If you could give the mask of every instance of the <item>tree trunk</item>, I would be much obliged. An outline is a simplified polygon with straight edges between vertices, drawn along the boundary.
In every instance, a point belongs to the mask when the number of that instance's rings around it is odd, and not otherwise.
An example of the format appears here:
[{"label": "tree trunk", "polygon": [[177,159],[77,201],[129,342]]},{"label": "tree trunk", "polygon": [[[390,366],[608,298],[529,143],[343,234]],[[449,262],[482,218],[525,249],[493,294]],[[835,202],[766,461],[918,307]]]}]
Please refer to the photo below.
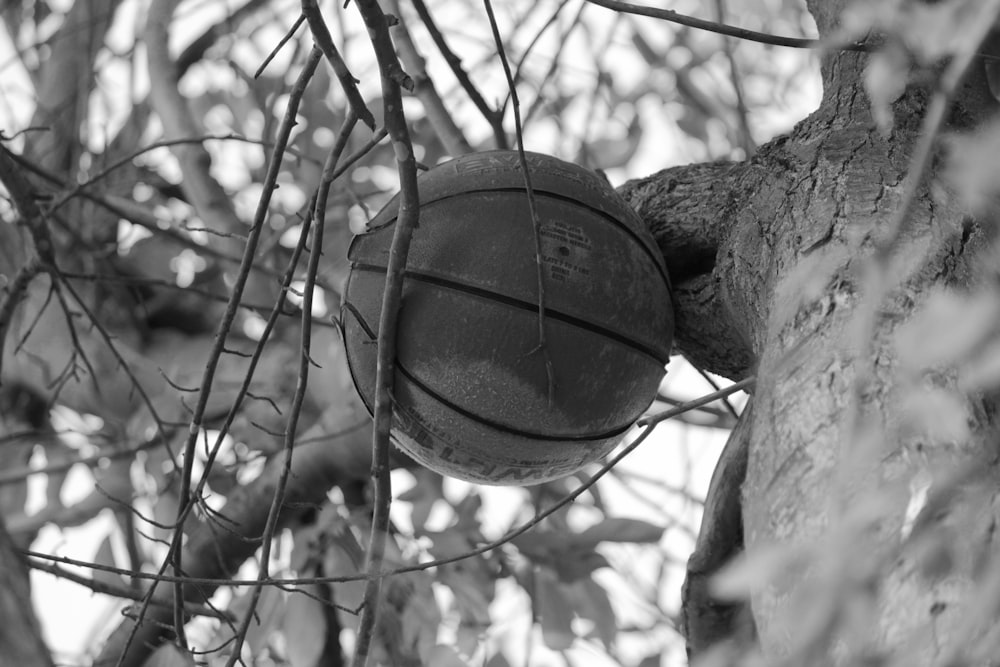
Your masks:
[{"label": "tree trunk", "polygon": [[[714,492],[742,498],[742,531],[751,560],[736,582],[748,590],[760,644],[766,655],[787,657],[789,664],[817,664],[835,655],[838,661],[889,653],[925,665],[964,647],[988,656],[987,648],[967,646],[979,630],[975,615],[992,620],[998,576],[973,556],[993,550],[993,492],[954,494],[962,480],[979,489],[997,489],[995,403],[990,397],[959,394],[970,434],[964,441],[934,443],[907,406],[916,387],[955,391],[954,374],[926,374],[919,383],[900,360],[898,333],[918,315],[935,289],[973,287],[975,263],[990,239],[985,229],[947,193],[927,187],[940,165],[918,191],[889,260],[894,288],[879,302],[871,332],[857,325],[871,290],[874,248],[901,203],[901,193],[930,92],[911,88],[893,105],[894,127],[888,135],[877,131],[862,83],[869,55],[843,52],[826,56],[823,66],[824,95],[820,107],[789,134],[766,145],[750,162],[677,168],[626,185],[622,191],[651,224],[673,272],[678,298],[678,346],[702,367],[736,378],[754,371],[758,379],[743,426],[747,451],[745,482]],[[915,481],[936,479],[945,470],[972,471],[930,489],[951,492],[944,504],[958,529],[951,544],[922,540],[943,522],[926,511],[911,532],[905,520]],[[969,129],[997,109],[976,61],[950,110],[949,129]],[[703,536],[689,572],[689,587],[698,585],[699,568],[744,541],[733,535]],[[831,35],[842,3],[809,3],[823,36]],[[689,648],[703,648],[705,631],[718,639],[719,631],[689,626]],[[706,517],[706,528],[739,531],[740,521]],[[686,609],[690,624],[700,613],[726,624],[702,601],[702,607]],[[947,565],[932,561],[927,544],[950,550]],[[971,596],[984,581],[992,582],[992,598]],[[709,507],[729,507],[733,504],[709,498]],[[761,556],[780,544],[782,556]]]}]

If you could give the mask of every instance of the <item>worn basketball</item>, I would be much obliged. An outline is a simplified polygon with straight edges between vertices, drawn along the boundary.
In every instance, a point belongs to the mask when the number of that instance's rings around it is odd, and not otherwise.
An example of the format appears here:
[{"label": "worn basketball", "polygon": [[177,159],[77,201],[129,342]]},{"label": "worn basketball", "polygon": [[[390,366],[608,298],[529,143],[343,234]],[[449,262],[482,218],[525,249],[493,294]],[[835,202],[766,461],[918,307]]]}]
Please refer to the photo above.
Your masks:
[{"label": "worn basketball", "polygon": [[[418,178],[420,214],[409,251],[398,328],[392,435],[395,443],[415,460],[438,472],[478,483],[528,485],[565,476],[606,455],[654,399],[671,348],[673,323],[670,285],[661,254],[639,218],[606,181],[592,171],[546,155],[526,154],[538,217],[545,300],[546,350],[538,350],[538,296],[535,233],[517,151],[494,151],[466,155],[433,168]],[[398,204],[394,198],[368,225],[369,231],[354,238],[349,251],[351,266],[342,311],[347,357],[356,388],[370,411],[374,403],[376,375],[376,340],[388,258]],[[552,364],[552,383],[546,371],[546,355]]]}]

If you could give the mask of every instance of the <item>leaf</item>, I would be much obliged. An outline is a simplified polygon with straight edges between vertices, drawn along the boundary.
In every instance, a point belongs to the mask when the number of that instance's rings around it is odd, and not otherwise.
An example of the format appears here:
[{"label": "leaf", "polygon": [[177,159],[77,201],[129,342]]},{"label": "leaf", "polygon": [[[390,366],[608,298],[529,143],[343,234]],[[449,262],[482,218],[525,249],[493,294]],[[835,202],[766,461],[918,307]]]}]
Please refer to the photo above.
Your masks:
[{"label": "leaf", "polygon": [[552,563],[561,581],[569,583],[585,578],[597,569],[610,566],[607,560],[603,555],[591,550],[571,550],[554,559]]},{"label": "leaf", "polygon": [[462,624],[459,626],[454,643],[454,647],[464,655],[474,655],[478,650],[488,629],[486,628],[478,628]]},{"label": "leaf", "polygon": [[975,359],[964,365],[959,370],[959,375],[961,386],[964,390],[974,392],[990,389],[1000,385],[1000,339],[996,339],[985,345]]},{"label": "leaf", "polygon": [[[92,560],[95,564],[114,567],[116,566],[116,562],[114,558],[111,540],[111,535],[107,535],[101,542]],[[125,582],[121,575],[111,572],[95,569],[93,573],[93,580],[115,586],[122,586]]]},{"label": "leaf", "polygon": [[800,563],[803,554],[801,549],[789,544],[759,545],[735,558],[712,577],[709,583],[710,594],[723,601],[735,601],[749,598],[751,593],[775,581],[780,575],[791,572],[796,565]]},{"label": "leaf", "polygon": [[953,290],[939,290],[930,295],[920,313],[899,328],[896,339],[901,362],[905,367],[915,371],[951,364],[967,359],[983,341],[996,331],[997,324],[1000,319],[1000,299],[993,289],[985,289],[970,295],[962,295]]},{"label": "leaf", "polygon": [[536,608],[538,612],[544,644],[550,649],[558,651],[570,649],[575,639],[571,625],[573,614],[570,604],[554,572],[547,568],[539,568],[535,577],[535,587],[533,595]]},{"label": "leaf", "polygon": [[[333,599],[338,608],[338,616],[346,628],[357,621],[349,611],[356,612],[363,602],[366,583],[362,580],[351,581],[339,582],[331,584]],[[328,545],[324,555],[323,570],[325,575],[331,577],[354,576],[359,575],[359,567],[348,551],[340,543],[340,539],[336,539]],[[344,534],[343,539],[354,539],[349,532]]]},{"label": "leaf", "polygon": [[476,580],[465,570],[448,569],[439,581],[448,586],[454,592],[454,603],[463,624],[478,628],[490,625],[489,604],[492,591],[484,591],[477,584]]},{"label": "leaf", "polygon": [[534,560],[543,561],[551,560],[553,553],[562,552],[579,536],[566,531],[545,531],[537,530],[525,533],[510,541],[525,556]]},{"label": "leaf", "polygon": [[175,644],[169,643],[160,645],[144,663],[144,667],[195,667],[196,663],[192,655],[187,651],[182,649]]},{"label": "leaf", "polygon": [[441,620],[441,615],[429,583],[425,590],[416,590],[408,599],[400,617],[401,633],[401,642],[406,651],[420,656],[425,664],[434,664],[428,662],[427,654],[434,647]]},{"label": "leaf", "polygon": [[415,485],[398,496],[397,500],[412,503],[411,523],[416,534],[424,533],[426,523],[436,503],[443,498],[443,476],[426,469],[420,468],[411,472],[416,480]]},{"label": "leaf", "polygon": [[498,652],[492,655],[486,663],[485,667],[511,667],[511,664],[503,653]]},{"label": "leaf", "polygon": [[662,652],[649,655],[644,658],[638,663],[637,667],[661,667],[663,654]]},{"label": "leaf", "polygon": [[[286,656],[292,667],[315,667],[321,657],[326,640],[327,631],[324,606],[318,599],[302,593],[291,593],[288,598],[282,623],[282,630],[286,640]],[[322,592],[318,584],[304,585],[303,590],[318,597]]]},{"label": "leaf", "polygon": [[994,198],[1000,193],[1000,185],[996,178],[995,166],[996,156],[1000,150],[1000,121],[993,120],[974,132],[950,137],[946,145],[948,149],[946,166],[944,172],[945,178],[955,190],[961,202],[978,212],[983,212]]},{"label": "leaf", "polygon": [[277,629],[282,618],[285,604],[285,593],[275,586],[265,586],[261,592],[258,602],[254,619],[251,623],[247,635],[247,643],[254,656],[258,655],[265,646],[269,643],[272,632]]},{"label": "leaf", "polygon": [[888,136],[893,126],[893,114],[890,106],[904,93],[909,77],[909,63],[905,52],[897,44],[872,55],[865,70],[864,85],[871,101],[872,114],[877,127],[884,136]]},{"label": "leaf", "polygon": [[658,543],[666,528],[639,519],[623,518],[609,518],[583,531],[574,541],[577,545],[594,544],[605,541],[624,543]]},{"label": "leaf", "polygon": [[482,506],[482,500],[480,495],[476,491],[472,491],[455,506],[454,511],[456,516],[454,526],[455,529],[462,531],[478,531],[479,527],[479,522],[476,517]]},{"label": "leaf", "polygon": [[594,626],[591,634],[596,634],[607,648],[611,649],[618,632],[616,615],[612,606],[607,591],[599,584],[590,577],[575,582],[568,587],[569,592],[574,596],[576,616],[592,621]]},{"label": "leaf", "polygon": [[970,436],[966,404],[956,392],[943,389],[932,389],[916,388],[905,393],[902,399],[901,412],[903,428],[906,434],[918,437],[924,444],[933,445],[965,442]]},{"label": "leaf", "polygon": [[[822,298],[837,272],[849,258],[848,248],[841,244],[821,246],[806,255],[789,270],[785,272],[775,290],[772,318],[776,325],[783,326],[791,321],[803,307]],[[806,240],[807,247],[813,243],[821,244],[820,238],[811,242]]]},{"label": "leaf", "polygon": [[[283,615],[284,605],[284,592],[274,586],[265,586],[261,592],[248,629],[245,645],[251,652],[253,656],[257,656],[260,650],[268,644],[272,632],[278,628]],[[244,619],[249,612],[249,608],[252,597],[252,590],[247,588],[231,605],[229,611],[240,620]],[[212,645],[219,645],[231,641],[233,636],[233,628],[228,624],[224,624],[219,627]]]},{"label": "leaf", "polygon": [[449,646],[442,644],[438,644],[433,647],[429,653],[428,658],[425,664],[437,667],[469,667],[468,663],[462,659],[456,650]]}]

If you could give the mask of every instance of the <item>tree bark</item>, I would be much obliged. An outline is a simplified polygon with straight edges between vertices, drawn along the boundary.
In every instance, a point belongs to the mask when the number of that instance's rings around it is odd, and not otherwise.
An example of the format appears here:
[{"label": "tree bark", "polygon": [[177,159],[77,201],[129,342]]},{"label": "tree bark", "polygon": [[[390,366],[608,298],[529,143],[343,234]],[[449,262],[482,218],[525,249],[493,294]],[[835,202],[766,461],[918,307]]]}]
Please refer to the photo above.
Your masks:
[{"label": "tree bark", "polygon": [[[688,571],[688,640],[695,653],[720,634],[711,606],[722,601],[690,595],[741,540],[732,531],[743,530],[748,554],[783,544],[787,568],[769,569],[765,558],[747,572],[754,621],[764,653],[799,665],[892,655],[926,665],[975,638],[975,587],[983,585],[983,569],[958,561],[929,577],[926,558],[904,528],[913,480],[933,478],[944,469],[974,470],[973,487],[998,488],[996,404],[991,396],[963,394],[970,438],[928,452],[926,435],[909,428],[905,400],[915,381],[900,366],[896,337],[938,287],[972,287],[977,258],[989,241],[987,229],[947,192],[930,191],[931,175],[919,190],[891,259],[898,284],[878,306],[871,340],[858,340],[858,314],[869,295],[866,279],[876,241],[897,208],[930,91],[914,87],[893,105],[895,127],[886,135],[876,129],[862,84],[868,54],[833,53],[823,60],[824,95],[820,107],[785,137],[772,141],[747,163],[677,168],[622,188],[658,236],[678,291],[678,347],[704,368],[737,378],[755,365],[757,381],[750,410],[739,427],[747,442],[746,476],[739,491],[742,523],[731,520],[733,486],[714,485],[706,510],[723,507],[725,512],[706,518],[712,539],[703,536]],[[953,553],[983,553],[996,548],[991,493],[957,495],[946,503],[949,515],[966,517],[977,503],[987,503],[985,514],[954,534]],[[949,111],[949,129],[969,129],[997,110],[976,62]],[[823,36],[833,33],[843,3],[818,1],[809,3]],[[955,378],[944,373],[922,380],[955,391]],[[686,264],[670,255],[680,246],[699,259]],[[873,371],[863,384],[856,380],[863,363]],[[727,632],[734,628],[728,616],[721,621]]]}]

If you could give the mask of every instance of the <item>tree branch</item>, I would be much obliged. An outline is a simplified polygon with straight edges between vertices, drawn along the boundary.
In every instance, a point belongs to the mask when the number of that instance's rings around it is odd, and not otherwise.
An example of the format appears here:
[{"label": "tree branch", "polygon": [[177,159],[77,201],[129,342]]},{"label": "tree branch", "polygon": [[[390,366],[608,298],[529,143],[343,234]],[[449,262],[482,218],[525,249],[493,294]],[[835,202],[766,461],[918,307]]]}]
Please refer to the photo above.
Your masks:
[{"label": "tree branch", "polygon": [[242,248],[241,238],[247,231],[247,227],[237,216],[230,197],[210,172],[212,160],[205,146],[199,142],[176,141],[204,136],[207,132],[192,115],[187,100],[178,89],[178,68],[170,56],[168,47],[169,31],[178,0],[162,0],[151,5],[144,36],[146,42],[151,105],[163,125],[165,140],[176,142],[170,144],[171,153],[177,158],[184,176],[181,187],[188,201],[205,226],[219,232],[222,237],[215,237],[215,244],[224,238],[223,244],[229,252],[238,253]]},{"label": "tree branch", "polygon": [[34,613],[30,593],[28,574],[24,561],[3,525],[0,523],[0,594],[0,653],[7,664],[29,667],[52,667],[53,663],[49,651],[41,637],[41,631]]},{"label": "tree branch", "polygon": [[[829,46],[819,39],[796,38],[773,35],[688,16],[671,10],[632,4],[615,0],[586,0],[586,1],[615,11],[654,18],[693,28],[750,41],[766,44],[795,48],[817,49]],[[873,45],[861,43],[839,44],[839,50],[868,52],[874,49]]]},{"label": "tree branch", "polygon": [[446,107],[432,80],[427,74],[424,59],[415,46],[405,21],[400,16],[399,0],[387,0],[387,10],[396,14],[400,21],[395,27],[396,43],[402,63],[414,82],[413,91],[423,105],[427,118],[447,152],[453,157],[472,152],[472,147]]},{"label": "tree branch", "polygon": [[389,531],[389,506],[391,501],[390,454],[390,433],[393,416],[392,394],[396,364],[396,337],[407,256],[411,239],[419,217],[419,205],[416,162],[403,108],[401,87],[412,87],[412,82],[403,73],[395,53],[389,33],[389,21],[376,0],[357,0],[357,6],[368,29],[380,69],[385,121],[393,146],[400,183],[399,208],[387,262],[385,286],[381,307],[377,340],[377,361],[372,463],[373,488],[375,500],[365,566],[370,578],[367,584],[352,664],[361,667],[366,665],[378,615],[382,582],[381,573],[386,537]]},{"label": "tree branch", "polygon": [[697,367],[733,379],[744,377],[754,366],[754,351],[735,310],[719,290],[718,278],[715,274],[716,258],[722,241],[734,226],[734,215],[738,209],[736,193],[743,190],[742,180],[755,176],[746,163],[718,162],[672,167],[645,178],[626,182],[618,190],[649,227],[663,255],[673,288],[675,316],[675,346]]},{"label": "tree branch", "polygon": [[[286,526],[303,513],[325,503],[328,490],[338,484],[351,480],[367,479],[371,465],[371,431],[367,428],[351,430],[342,426],[370,419],[358,397],[344,393],[324,414],[320,421],[303,434],[302,443],[296,446],[278,526]],[[260,477],[245,485],[235,487],[227,497],[222,512],[227,520],[228,529],[220,531],[209,520],[198,524],[187,538],[183,558],[185,579],[226,581],[259,548],[270,505],[285,467],[283,457],[276,456],[269,459]],[[92,667],[140,667],[154,648],[172,636],[173,615],[171,607],[148,608],[138,621],[125,618],[107,641]],[[210,597],[216,586],[204,582],[185,586],[185,601],[199,605]],[[332,439],[321,437],[327,433],[341,432],[340,436]]]}]

